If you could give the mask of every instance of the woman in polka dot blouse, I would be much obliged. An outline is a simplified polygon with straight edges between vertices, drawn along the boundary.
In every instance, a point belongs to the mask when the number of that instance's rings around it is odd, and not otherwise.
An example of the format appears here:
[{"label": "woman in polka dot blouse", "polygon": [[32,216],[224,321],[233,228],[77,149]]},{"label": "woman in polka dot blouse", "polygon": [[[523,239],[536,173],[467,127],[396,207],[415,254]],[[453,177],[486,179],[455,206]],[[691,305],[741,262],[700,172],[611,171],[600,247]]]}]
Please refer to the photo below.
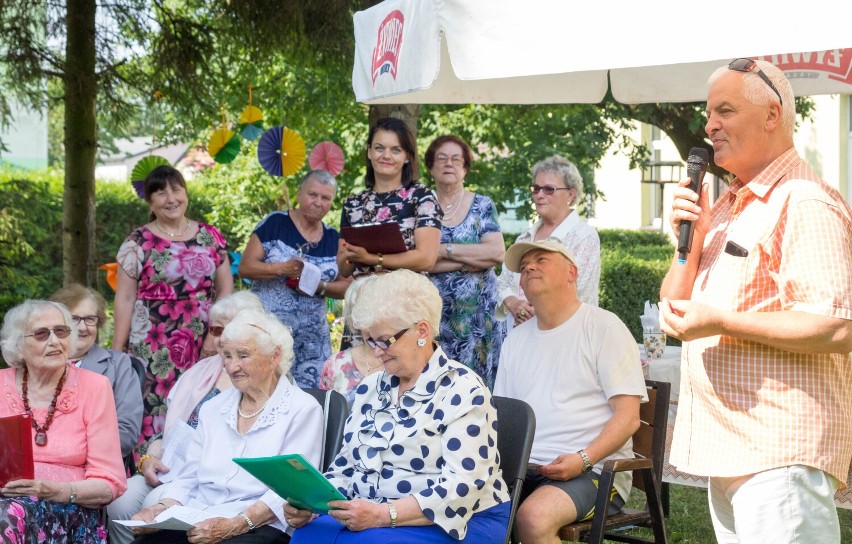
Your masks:
[{"label": "woman in polka dot blouse", "polygon": [[433,339],[438,334],[442,302],[437,290],[426,277],[404,269],[380,276],[364,287],[351,318],[382,362],[384,369],[365,378],[357,388],[351,416],[347,422],[342,450],[325,475],[349,501],[331,501],[329,514],[320,516],[285,505],[284,512],[287,523],[296,529],[292,544],[349,544],[383,542],[406,543],[503,543],[509,516],[509,497],[499,467],[496,412],[489,390],[475,372],[448,358]]}]

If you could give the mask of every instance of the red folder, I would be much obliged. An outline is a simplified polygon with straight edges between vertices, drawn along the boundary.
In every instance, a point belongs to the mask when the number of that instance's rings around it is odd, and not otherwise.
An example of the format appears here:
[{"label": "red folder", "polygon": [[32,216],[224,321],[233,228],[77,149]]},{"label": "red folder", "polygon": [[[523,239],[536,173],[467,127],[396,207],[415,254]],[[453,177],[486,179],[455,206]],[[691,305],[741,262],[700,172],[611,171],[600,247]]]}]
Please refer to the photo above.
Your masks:
[{"label": "red folder", "polygon": [[30,417],[24,414],[5,417],[0,417],[0,462],[0,486],[4,486],[10,481],[21,479],[34,479],[33,444],[32,427]]},{"label": "red folder", "polygon": [[362,247],[372,254],[380,253],[384,255],[402,253],[407,251],[398,223],[394,222],[370,224],[365,225],[342,227],[340,235],[346,242],[356,246]]}]

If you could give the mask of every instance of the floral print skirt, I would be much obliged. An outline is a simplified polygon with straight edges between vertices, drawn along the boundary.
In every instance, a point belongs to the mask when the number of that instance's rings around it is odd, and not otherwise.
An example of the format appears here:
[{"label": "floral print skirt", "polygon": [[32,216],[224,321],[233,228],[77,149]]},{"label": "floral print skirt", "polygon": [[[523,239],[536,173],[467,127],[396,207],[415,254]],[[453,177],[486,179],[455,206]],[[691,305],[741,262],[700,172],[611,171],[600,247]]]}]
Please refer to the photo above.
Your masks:
[{"label": "floral print skirt", "polygon": [[0,498],[0,541],[4,544],[106,544],[107,533],[98,510],[86,508],[78,505],[40,500],[36,497],[14,497],[12,498]]}]

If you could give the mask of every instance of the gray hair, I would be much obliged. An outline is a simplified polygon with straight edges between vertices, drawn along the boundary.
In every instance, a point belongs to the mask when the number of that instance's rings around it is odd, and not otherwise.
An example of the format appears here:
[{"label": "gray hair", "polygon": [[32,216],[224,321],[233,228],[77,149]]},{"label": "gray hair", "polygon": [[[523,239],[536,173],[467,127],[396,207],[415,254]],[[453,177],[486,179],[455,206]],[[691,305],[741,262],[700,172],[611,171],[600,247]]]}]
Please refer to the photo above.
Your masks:
[{"label": "gray hair", "polygon": [[[792,137],[794,132],[796,115],[795,106],[795,97],[790,83],[783,71],[771,63],[763,60],[756,60],[757,65],[776,87],[781,96],[782,120],[782,125],[788,136]],[[778,100],[778,96],[756,72],[738,72],[742,78],[744,84],[743,95],[751,104],[762,106],[767,105]],[[710,87],[725,73],[730,71],[727,64],[716,69],[708,79],[707,83]]]},{"label": "gray hair", "polygon": [[335,178],[332,174],[325,170],[319,169],[315,169],[307,173],[301,180],[299,186],[299,190],[302,190],[309,181],[315,181],[320,184],[330,186],[336,194],[337,187],[337,183]]},{"label": "gray hair", "polygon": [[218,300],[210,309],[209,318],[210,323],[217,322],[230,322],[240,311],[252,309],[250,310],[264,311],[263,304],[257,295],[250,291],[245,290],[235,292]]},{"label": "gray hair", "polygon": [[569,202],[569,207],[573,207],[581,199],[583,188],[583,179],[575,165],[570,161],[559,155],[554,155],[536,163],[532,168],[531,175],[533,182],[539,174],[549,172],[554,173],[560,177],[566,188],[575,190],[575,198]]},{"label": "gray hair", "polygon": [[49,301],[28,299],[8,311],[5,316],[0,336],[0,343],[3,358],[10,367],[20,367],[24,365],[22,350],[24,335],[28,332],[26,329],[31,320],[36,316],[50,309],[55,309],[62,314],[65,325],[71,328],[71,334],[68,338],[70,343],[76,339],[77,328],[72,325],[71,315],[67,307],[60,303]]},{"label": "gray hair", "polygon": [[426,276],[403,268],[389,273],[376,276],[374,280],[364,285],[358,295],[359,301],[352,310],[351,321],[356,330],[366,330],[380,324],[403,329],[425,320],[429,325],[433,336],[438,336],[442,307],[442,299],[437,289]]},{"label": "gray hair", "polygon": [[269,356],[273,354],[276,348],[280,348],[281,358],[275,372],[278,377],[286,374],[290,369],[294,360],[293,339],[289,327],[281,322],[278,318],[271,314],[261,310],[247,309],[238,313],[225,328],[222,337],[222,342],[248,342],[253,343],[255,347],[261,354]]},{"label": "gray hair", "polygon": [[352,282],[345,292],[342,316],[345,323],[349,329],[351,334],[351,343],[353,346],[362,344],[363,340],[361,335],[352,322],[352,312],[359,300],[363,288],[375,279],[378,275],[369,275],[367,276],[362,276]]}]

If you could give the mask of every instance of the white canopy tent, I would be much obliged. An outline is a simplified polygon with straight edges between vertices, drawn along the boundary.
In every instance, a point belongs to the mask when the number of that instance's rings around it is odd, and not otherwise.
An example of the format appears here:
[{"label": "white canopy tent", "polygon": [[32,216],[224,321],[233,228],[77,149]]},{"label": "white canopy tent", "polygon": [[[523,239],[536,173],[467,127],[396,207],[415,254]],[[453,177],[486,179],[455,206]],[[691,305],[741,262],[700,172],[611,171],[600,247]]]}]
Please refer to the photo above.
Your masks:
[{"label": "white canopy tent", "polygon": [[852,93],[852,2],[814,0],[791,9],[771,2],[722,0],[691,5],[671,0],[651,2],[571,2],[560,0],[388,0],[354,15],[356,46],[352,84],[358,101],[369,103],[492,103],[515,104],[552,103],[596,103],[602,100],[610,83],[614,99],[626,103],[702,101],[706,96],[706,79],[714,69],[737,57],[762,57],[785,70],[797,95]]}]

